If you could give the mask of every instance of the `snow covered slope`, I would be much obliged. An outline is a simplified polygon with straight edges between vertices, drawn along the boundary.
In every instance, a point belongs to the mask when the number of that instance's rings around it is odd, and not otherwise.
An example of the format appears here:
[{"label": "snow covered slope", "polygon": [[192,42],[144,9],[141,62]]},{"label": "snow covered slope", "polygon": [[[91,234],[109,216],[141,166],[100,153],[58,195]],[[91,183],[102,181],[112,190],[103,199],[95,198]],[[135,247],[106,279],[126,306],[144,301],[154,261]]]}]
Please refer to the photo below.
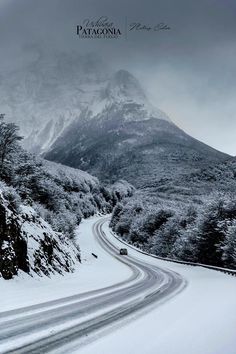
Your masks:
[{"label": "snow covered slope", "polygon": [[0,275],[5,279],[10,279],[21,271],[34,275],[35,273],[39,275],[49,275],[53,273],[61,273],[73,271],[80,259],[79,248],[70,240],[60,233],[56,233],[49,224],[38,215],[32,207],[21,204],[17,206],[5,199],[3,193],[4,189],[0,191]]},{"label": "snow covered slope", "polygon": [[114,205],[124,197],[132,194],[134,188],[126,182],[120,181],[115,185],[108,187],[103,186],[98,179],[85,172],[41,159],[24,151],[17,145],[6,161],[0,180],[0,277],[11,279],[14,275],[18,275],[20,270],[30,274],[35,273],[49,275],[55,272],[62,273],[66,271],[71,272],[79,261],[79,250],[74,245],[73,241],[75,229],[83,219],[99,212],[104,213],[111,212]]}]

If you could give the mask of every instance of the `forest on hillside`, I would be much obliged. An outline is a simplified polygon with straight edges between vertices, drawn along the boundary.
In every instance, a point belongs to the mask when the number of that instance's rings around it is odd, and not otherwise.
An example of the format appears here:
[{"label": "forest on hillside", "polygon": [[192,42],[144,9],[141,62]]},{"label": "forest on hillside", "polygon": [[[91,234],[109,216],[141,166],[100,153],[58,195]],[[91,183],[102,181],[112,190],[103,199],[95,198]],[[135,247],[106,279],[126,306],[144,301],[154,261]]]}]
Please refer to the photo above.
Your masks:
[{"label": "forest on hillside", "polygon": [[54,272],[73,271],[76,265],[80,260],[80,249],[74,242],[74,236],[75,230],[80,223],[82,219],[100,213],[110,213],[117,202],[126,196],[131,196],[134,189],[131,185],[124,181],[118,181],[110,186],[103,186],[97,178],[92,176],[85,172],[54,163],[46,161],[39,157],[25,151],[20,144],[21,139],[18,126],[13,123],[6,123],[2,114],[0,120],[0,275],[7,279],[21,272],[43,274],[48,275]]}]

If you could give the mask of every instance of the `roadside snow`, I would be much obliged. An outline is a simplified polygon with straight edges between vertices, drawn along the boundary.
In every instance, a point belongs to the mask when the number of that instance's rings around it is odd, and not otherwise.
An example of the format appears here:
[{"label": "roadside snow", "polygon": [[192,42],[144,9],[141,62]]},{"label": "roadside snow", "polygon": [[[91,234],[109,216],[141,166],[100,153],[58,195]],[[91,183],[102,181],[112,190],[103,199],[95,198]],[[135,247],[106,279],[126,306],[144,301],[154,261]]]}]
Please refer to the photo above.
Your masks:
[{"label": "roadside snow", "polygon": [[[0,294],[1,312],[45,302],[105,287],[115,284],[126,279],[131,275],[131,271],[122,263],[114,261],[113,257],[111,256],[101,248],[93,236],[92,231],[92,226],[96,220],[100,220],[101,216],[96,216],[82,221],[77,231],[77,241],[81,247],[82,264],[79,264],[74,273],[62,275],[54,275],[50,278],[37,276],[33,277],[21,272],[19,276],[7,281],[0,277]],[[98,255],[97,259],[91,255],[92,252]]]}]

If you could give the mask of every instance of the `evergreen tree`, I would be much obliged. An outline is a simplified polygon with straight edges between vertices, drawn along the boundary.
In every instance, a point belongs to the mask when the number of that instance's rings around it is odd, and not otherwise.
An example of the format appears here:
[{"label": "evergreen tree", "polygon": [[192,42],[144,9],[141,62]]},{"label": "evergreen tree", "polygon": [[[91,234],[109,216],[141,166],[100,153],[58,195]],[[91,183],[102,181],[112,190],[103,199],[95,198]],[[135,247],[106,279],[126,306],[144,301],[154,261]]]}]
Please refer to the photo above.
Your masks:
[{"label": "evergreen tree", "polygon": [[12,123],[6,123],[4,120],[5,115],[4,114],[0,114],[0,176],[4,178],[4,169],[6,161],[10,158],[11,154],[18,149],[18,142],[23,138],[18,134],[19,128],[16,124]]},{"label": "evergreen tree", "polygon": [[236,270],[236,219],[232,221],[231,225],[228,225],[228,226],[223,243],[222,248],[223,253],[222,254],[222,259],[224,263],[225,266],[231,268],[235,268]]}]

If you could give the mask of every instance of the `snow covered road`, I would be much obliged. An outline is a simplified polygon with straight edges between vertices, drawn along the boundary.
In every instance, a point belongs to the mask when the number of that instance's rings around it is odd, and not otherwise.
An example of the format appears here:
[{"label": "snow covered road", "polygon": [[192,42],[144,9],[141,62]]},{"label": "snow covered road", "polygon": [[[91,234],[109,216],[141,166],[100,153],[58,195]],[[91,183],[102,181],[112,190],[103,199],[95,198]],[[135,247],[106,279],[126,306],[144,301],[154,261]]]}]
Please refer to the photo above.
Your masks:
[{"label": "snow covered road", "polygon": [[[64,276],[56,276],[51,279],[16,279],[9,282],[0,280],[0,353],[35,353],[124,354],[236,354],[236,340],[235,336],[236,320],[236,282],[234,277],[216,271],[162,261],[140,253],[130,247],[128,256],[119,256],[119,248],[125,246],[109,232],[107,217],[94,217],[82,222],[78,230],[78,241],[81,247],[83,262],[75,273]],[[98,255],[97,259],[92,256],[92,252]]]},{"label": "snow covered road", "polygon": [[93,339],[91,335],[99,330],[110,329],[112,325],[117,324],[145,309],[158,301],[162,301],[173,295],[184,287],[185,282],[181,276],[175,272],[159,268],[129,256],[123,257],[119,255],[119,249],[108,240],[105,233],[102,229],[104,223],[107,219],[102,218],[93,224],[93,233],[102,248],[108,252],[115,262],[121,263],[130,269],[130,276],[126,279],[111,286],[81,294],[19,309],[6,312],[0,314],[0,353],[36,353],[59,352],[65,353],[71,351],[73,345],[77,347],[86,341]]}]

